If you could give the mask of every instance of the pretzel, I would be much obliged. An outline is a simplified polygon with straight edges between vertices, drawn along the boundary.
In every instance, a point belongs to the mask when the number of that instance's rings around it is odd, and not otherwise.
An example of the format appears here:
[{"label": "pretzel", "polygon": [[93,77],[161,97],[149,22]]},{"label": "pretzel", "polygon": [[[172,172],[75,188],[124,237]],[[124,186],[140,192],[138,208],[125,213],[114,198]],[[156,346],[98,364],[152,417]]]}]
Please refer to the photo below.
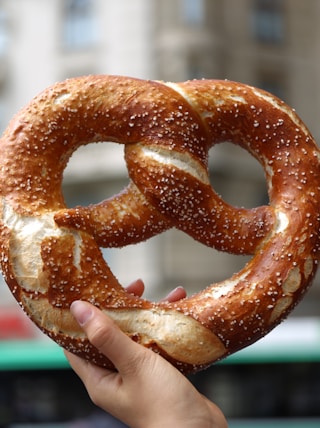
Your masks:
[{"label": "pretzel", "polygon": [[[296,114],[280,100],[264,91],[235,82],[208,80],[169,83],[103,75],[75,78],[53,85],[36,97],[12,119],[1,140],[0,181],[1,266],[7,283],[20,305],[41,330],[63,347],[101,366],[112,367],[111,363],[91,345],[69,311],[70,304],[77,299],[87,300],[108,314],[132,339],[162,355],[183,372],[197,371],[258,340],[283,320],[303,296],[316,273],[319,256],[319,226],[320,186],[319,151],[311,135]],[[100,247],[120,247],[147,239],[172,227],[178,228],[207,246],[236,254],[249,254],[253,257],[242,270],[224,281],[210,285],[203,291],[176,302],[152,302],[130,294],[121,286],[102,257]],[[86,207],[66,208],[61,188],[63,172],[72,153],[81,145],[101,141],[113,141],[124,145],[126,163],[130,180],[124,191],[98,204]],[[208,152],[211,147],[225,141],[233,142],[251,153],[265,170],[270,205],[249,209],[233,207],[221,199],[211,186],[208,174]]]}]

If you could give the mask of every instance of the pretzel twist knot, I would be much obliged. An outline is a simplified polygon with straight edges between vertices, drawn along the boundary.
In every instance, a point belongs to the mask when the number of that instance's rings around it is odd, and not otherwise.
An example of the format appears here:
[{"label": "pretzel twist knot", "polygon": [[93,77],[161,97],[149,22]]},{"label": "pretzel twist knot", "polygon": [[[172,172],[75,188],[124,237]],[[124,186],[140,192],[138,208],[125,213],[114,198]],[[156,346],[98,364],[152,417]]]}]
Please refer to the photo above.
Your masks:
[{"label": "pretzel twist knot", "polygon": [[[111,76],[89,76],[69,80],[52,86],[39,95],[13,118],[1,140],[0,187],[1,265],[6,280],[16,299],[31,318],[42,330],[63,347],[100,365],[110,367],[111,363],[91,346],[69,312],[70,303],[77,299],[89,300],[111,316],[129,336],[143,345],[160,353],[183,372],[196,371],[254,342],[267,333],[283,319],[303,296],[315,274],[319,257],[319,228],[320,184],[319,151],[311,135],[296,114],[280,100],[263,91],[234,82],[202,80],[173,84]],[[202,292],[177,302],[154,303],[131,295],[122,288],[102,257],[99,247],[119,247],[144,240],[171,227],[176,227],[205,245],[237,254],[252,254],[252,259],[242,270],[223,282],[211,285]],[[123,144],[130,182],[123,192],[97,205],[67,209],[61,190],[63,172],[72,153],[81,145],[99,141],[113,141]],[[270,204],[252,209],[236,208],[223,201],[212,188],[208,175],[208,151],[214,145],[226,141],[237,144],[252,154],[265,170]]]}]

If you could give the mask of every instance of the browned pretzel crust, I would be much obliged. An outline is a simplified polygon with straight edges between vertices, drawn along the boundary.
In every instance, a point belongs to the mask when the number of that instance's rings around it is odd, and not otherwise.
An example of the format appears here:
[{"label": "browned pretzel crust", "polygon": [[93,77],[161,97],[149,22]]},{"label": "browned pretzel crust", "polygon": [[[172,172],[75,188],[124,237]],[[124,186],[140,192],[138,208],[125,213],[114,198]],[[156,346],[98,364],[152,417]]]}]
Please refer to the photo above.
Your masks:
[{"label": "browned pretzel crust", "polygon": [[[42,330],[63,347],[100,365],[110,367],[110,362],[91,346],[69,312],[70,303],[77,299],[88,300],[110,315],[128,335],[143,345],[160,353],[182,371],[196,371],[254,342],[266,334],[288,314],[302,297],[314,277],[319,256],[319,228],[320,184],[319,151],[311,135],[297,116],[287,105],[264,91],[234,82],[209,80],[193,81],[173,84],[113,76],[89,76],[67,80],[50,87],[35,98],[12,119],[0,142],[0,223],[1,265],[6,280],[16,299],[30,317]],[[144,240],[171,227],[180,229],[205,245],[237,254],[253,254],[252,259],[241,271],[223,282],[210,285],[202,292],[174,303],[153,303],[128,294],[118,282],[102,257],[99,246],[118,247]],[[63,172],[71,155],[79,146],[96,141],[114,141],[125,145],[125,157],[131,181],[123,192],[96,205],[66,209],[61,189]],[[208,151],[213,145],[227,140],[248,150],[263,166],[267,181],[270,204],[252,209],[241,209],[228,205],[214,191],[208,178]]]}]

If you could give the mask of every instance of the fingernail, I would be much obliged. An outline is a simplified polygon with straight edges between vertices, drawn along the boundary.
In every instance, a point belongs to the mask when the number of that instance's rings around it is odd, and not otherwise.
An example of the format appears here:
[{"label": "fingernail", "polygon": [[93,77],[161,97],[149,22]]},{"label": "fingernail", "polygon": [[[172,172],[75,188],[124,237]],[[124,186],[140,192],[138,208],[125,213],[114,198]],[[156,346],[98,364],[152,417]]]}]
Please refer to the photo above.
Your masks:
[{"label": "fingernail", "polygon": [[184,288],[182,286],[178,286],[172,290],[167,296],[167,298],[169,298],[176,294],[179,290],[180,293],[180,291],[184,291]]},{"label": "fingernail", "polygon": [[80,326],[84,326],[92,317],[93,315],[93,311],[90,306],[86,303],[82,301],[75,301],[70,305],[70,310],[72,314]]}]

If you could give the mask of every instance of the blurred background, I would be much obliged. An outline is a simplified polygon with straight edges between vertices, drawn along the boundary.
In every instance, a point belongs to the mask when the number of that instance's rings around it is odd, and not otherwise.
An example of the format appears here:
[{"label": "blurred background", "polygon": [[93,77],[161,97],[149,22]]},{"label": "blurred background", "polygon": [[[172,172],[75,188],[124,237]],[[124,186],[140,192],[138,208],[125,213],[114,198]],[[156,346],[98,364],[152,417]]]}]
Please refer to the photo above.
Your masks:
[{"label": "blurred background", "polygon": [[[260,87],[280,97],[296,110],[316,139],[320,141],[319,105],[320,101],[320,2],[315,0],[139,0],[0,0],[0,132],[4,130],[12,116],[35,95],[49,85],[69,77],[96,73],[124,75],[148,79],[179,81],[196,78],[230,79]],[[320,289],[318,276],[304,300],[284,324],[258,343],[191,379],[200,390],[220,405],[230,421],[230,427],[320,427]],[[54,426],[111,427],[121,426],[91,405],[81,384],[69,368],[61,351],[47,339],[29,322],[12,297],[4,281],[0,279],[0,427]],[[105,258],[124,286],[138,277],[145,280],[147,298],[157,300],[177,285],[182,285],[191,293],[230,276],[246,264],[247,258],[220,253],[202,246],[180,232],[171,230],[144,243],[118,250],[105,249]],[[123,147],[112,142],[87,146],[77,151],[67,167],[63,184],[65,197],[69,206],[98,202],[120,191],[128,182],[127,171],[122,157]],[[226,142],[210,150],[210,178],[215,189],[231,204],[253,208],[267,202],[265,178],[261,166],[244,151]]]}]

